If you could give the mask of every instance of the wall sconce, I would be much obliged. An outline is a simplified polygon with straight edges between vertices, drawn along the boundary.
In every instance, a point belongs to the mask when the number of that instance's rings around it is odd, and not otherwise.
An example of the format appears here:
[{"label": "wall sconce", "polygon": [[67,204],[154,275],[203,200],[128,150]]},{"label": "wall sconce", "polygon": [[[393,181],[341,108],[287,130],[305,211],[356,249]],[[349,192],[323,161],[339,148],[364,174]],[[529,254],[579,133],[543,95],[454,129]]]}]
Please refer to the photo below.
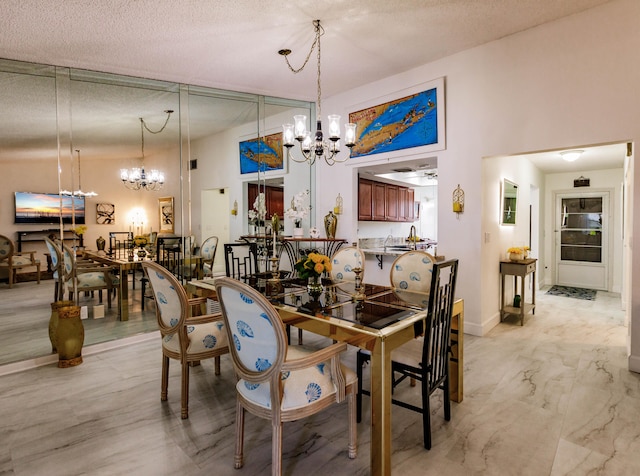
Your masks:
[{"label": "wall sconce", "polygon": [[236,216],[238,215],[238,205],[237,200],[234,200],[234,202],[233,206],[231,210],[231,215]]},{"label": "wall sconce", "polygon": [[333,210],[334,214],[339,215],[343,213],[343,199],[339,193],[336,199],[335,205]]},{"label": "wall sconce", "polygon": [[457,187],[453,192],[452,197],[452,204],[453,210],[457,215],[458,219],[460,213],[463,213],[464,209],[464,192],[461,188],[459,183]]}]

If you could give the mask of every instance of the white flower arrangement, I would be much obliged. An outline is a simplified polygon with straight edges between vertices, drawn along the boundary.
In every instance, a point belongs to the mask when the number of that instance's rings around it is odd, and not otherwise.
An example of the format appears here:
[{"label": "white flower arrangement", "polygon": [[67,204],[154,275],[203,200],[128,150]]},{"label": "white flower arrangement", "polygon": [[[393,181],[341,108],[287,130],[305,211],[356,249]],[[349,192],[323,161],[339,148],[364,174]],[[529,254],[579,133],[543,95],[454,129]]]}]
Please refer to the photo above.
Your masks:
[{"label": "white flower arrangement", "polygon": [[253,204],[253,209],[248,209],[248,216],[250,223],[255,224],[259,220],[264,222],[266,215],[266,205],[265,194],[261,192],[256,198]]},{"label": "white flower arrangement", "polygon": [[306,217],[310,209],[304,205],[305,202],[309,194],[309,190],[306,190],[295,194],[291,202],[291,207],[285,211],[284,215],[295,223],[296,229],[300,227],[302,219]]}]

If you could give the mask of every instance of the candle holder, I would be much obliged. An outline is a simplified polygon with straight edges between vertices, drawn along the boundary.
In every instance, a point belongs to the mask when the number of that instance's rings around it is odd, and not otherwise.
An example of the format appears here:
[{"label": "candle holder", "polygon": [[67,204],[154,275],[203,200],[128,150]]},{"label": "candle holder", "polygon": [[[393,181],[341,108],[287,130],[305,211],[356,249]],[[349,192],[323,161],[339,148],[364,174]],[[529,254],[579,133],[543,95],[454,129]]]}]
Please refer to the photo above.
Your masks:
[{"label": "candle holder", "polygon": [[352,269],[355,275],[355,292],[352,296],[352,301],[362,301],[366,299],[366,295],[362,291],[362,280],[361,275],[363,272],[363,268],[357,267]]},{"label": "candle holder", "polygon": [[283,289],[280,278],[279,263],[279,258],[276,256],[267,259],[271,262],[271,269],[272,277],[267,280],[268,295],[274,295],[280,293]]}]

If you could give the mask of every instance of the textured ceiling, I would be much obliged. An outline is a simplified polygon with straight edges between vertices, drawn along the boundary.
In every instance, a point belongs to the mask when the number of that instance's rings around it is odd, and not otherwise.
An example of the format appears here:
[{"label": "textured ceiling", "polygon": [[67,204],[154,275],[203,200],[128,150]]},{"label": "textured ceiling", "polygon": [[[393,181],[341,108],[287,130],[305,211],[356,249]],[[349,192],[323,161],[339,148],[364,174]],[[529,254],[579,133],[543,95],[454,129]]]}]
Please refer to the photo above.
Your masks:
[{"label": "textured ceiling", "polygon": [[[134,0],[1,0],[0,5],[0,58],[80,68],[274,96],[315,101],[315,55],[301,74],[292,74],[277,51],[285,47],[294,50],[289,58],[294,67],[301,66],[314,39],[312,20],[321,19],[325,32],[322,41],[322,92],[325,97],[422,65],[434,60],[606,3],[611,0],[288,0]],[[6,153],[12,140],[19,146],[37,140],[41,124],[33,117],[24,125],[13,119],[11,98],[0,94],[0,140]],[[132,147],[139,148],[139,129],[135,124],[139,116],[158,115],[152,120],[162,122],[162,111],[147,111],[142,104],[129,99],[130,113],[125,113],[123,107],[114,108],[114,124],[121,120],[118,142],[123,150],[130,140]],[[99,137],[107,121],[92,125],[89,119],[83,122],[94,144],[114,142],[112,137]],[[46,128],[51,129],[51,117],[44,111],[37,116]],[[94,116],[104,118],[104,111]],[[96,104],[94,112],[103,106]],[[43,135],[52,136],[48,129]]]},{"label": "textured ceiling", "polygon": [[292,48],[291,63],[301,65],[313,40],[312,20],[320,18],[326,32],[322,39],[323,63],[323,95],[328,96],[429,62],[605,3],[610,0],[286,0],[135,0],[1,0],[0,5],[0,57],[131,75],[298,99],[315,100],[315,69],[311,67],[294,77],[276,51],[283,48]]}]

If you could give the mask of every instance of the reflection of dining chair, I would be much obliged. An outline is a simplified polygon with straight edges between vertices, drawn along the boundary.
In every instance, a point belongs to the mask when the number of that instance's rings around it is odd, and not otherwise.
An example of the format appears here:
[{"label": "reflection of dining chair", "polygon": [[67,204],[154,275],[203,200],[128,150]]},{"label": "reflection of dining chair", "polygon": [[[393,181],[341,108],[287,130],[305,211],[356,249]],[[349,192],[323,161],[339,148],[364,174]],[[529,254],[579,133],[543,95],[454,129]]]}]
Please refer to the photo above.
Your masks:
[{"label": "reflection of dining chair", "polygon": [[332,268],[330,273],[331,277],[334,281],[355,281],[355,274],[353,271],[354,268],[360,268],[364,271],[365,257],[363,252],[359,248],[353,247],[344,247],[346,248],[341,248],[331,257]]},{"label": "reflection of dining chair", "polygon": [[[443,403],[445,420],[450,421],[451,411],[449,389],[449,363],[451,323],[458,266],[458,260],[454,259],[433,264],[424,335],[410,341],[396,349],[391,353],[392,367],[391,378],[392,390],[405,379],[421,381],[422,405],[418,406],[393,398],[392,403],[417,412],[422,413],[424,446],[427,450],[431,448],[430,418],[431,414],[429,397],[438,389],[443,390]],[[370,359],[369,353],[358,350],[357,360],[358,382],[362,380],[362,364]],[[368,391],[362,389],[362,385],[359,383],[357,402],[359,422],[361,417],[362,394],[369,395]]]},{"label": "reflection of dining chair", "polygon": [[255,274],[258,270],[257,253],[258,255],[257,243],[253,242],[248,243],[228,243],[224,244],[225,256],[225,262],[226,276],[238,280],[242,280],[246,282],[253,281]]},{"label": "reflection of dining chair", "polygon": [[197,298],[189,299],[184,288],[173,274],[158,264],[150,261],[143,261],[142,266],[150,282],[156,302],[156,315],[162,338],[162,362],[161,401],[167,401],[170,358],[180,361],[182,374],[181,399],[181,418],[188,419],[189,364],[211,358],[215,358],[215,374],[220,375],[220,356],[229,352],[221,314],[193,316],[191,311],[205,303],[207,298]]},{"label": "reflection of dining chair", "polygon": [[203,266],[204,276],[213,276],[213,269],[216,252],[217,251],[218,237],[216,236],[211,236],[204,241],[202,245],[200,250],[200,254],[203,260]]},{"label": "reflection of dining chair", "polygon": [[435,258],[430,254],[420,250],[405,252],[396,258],[391,267],[390,274],[390,283],[393,288],[411,291],[428,292],[431,282],[431,273]]},{"label": "reflection of dining chair", "polygon": [[74,253],[67,245],[63,245],[63,256],[65,285],[69,290],[69,300],[74,300],[78,304],[80,292],[90,293],[88,292],[98,291],[99,297],[99,302],[102,303],[103,299],[102,290],[107,291],[107,304],[109,309],[111,308],[112,294],[116,287],[112,279],[112,268],[95,262],[78,260],[74,255]]},{"label": "reflection of dining chair", "polygon": [[0,270],[5,268],[8,272],[8,284],[9,288],[13,288],[13,283],[16,282],[17,276],[17,270],[30,267],[36,267],[38,285],[40,282],[40,260],[36,259],[35,256],[36,251],[16,252],[13,242],[7,237],[3,235],[0,235]]},{"label": "reflection of dining chair", "polygon": [[56,242],[51,238],[45,236],[44,240],[50,255],[53,272],[53,278],[55,283],[54,290],[54,302],[64,299],[64,261],[62,251]]},{"label": "reflection of dining chair", "polygon": [[293,421],[316,413],[334,403],[340,403],[347,397],[349,426],[348,458],[356,458],[357,436],[355,417],[355,398],[356,378],[354,372],[340,364],[340,353],[347,349],[346,343],[339,343],[314,351],[298,346],[288,346],[282,320],[277,311],[262,294],[244,283],[228,278],[217,278],[216,289],[224,319],[228,339],[235,344],[229,347],[238,380],[236,387],[236,430],[235,467],[242,468],[243,462],[244,416],[246,411],[272,422],[272,475],[282,474],[282,442],[283,422]]}]

